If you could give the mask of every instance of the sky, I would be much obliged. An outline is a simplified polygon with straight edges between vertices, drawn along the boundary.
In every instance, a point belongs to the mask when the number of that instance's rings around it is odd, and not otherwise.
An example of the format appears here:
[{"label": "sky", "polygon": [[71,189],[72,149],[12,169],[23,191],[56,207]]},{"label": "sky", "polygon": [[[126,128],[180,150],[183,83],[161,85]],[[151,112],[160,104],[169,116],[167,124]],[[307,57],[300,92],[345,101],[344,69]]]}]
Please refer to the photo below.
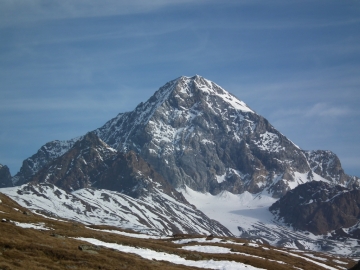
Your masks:
[{"label": "sky", "polygon": [[269,1],[247,0],[155,0],[151,1],[131,0],[60,0],[2,0],[0,4],[0,163],[9,167],[12,175],[18,172],[23,160],[36,153],[41,146],[50,141],[70,139],[84,134],[101,126],[119,113],[133,110],[141,102],[145,101],[159,88],[167,82],[181,76],[200,75],[216,83],[233,94],[266,119],[283,134],[304,150],[330,150],[337,154],[346,173],[360,177],[360,0],[354,0],[279,0]]}]

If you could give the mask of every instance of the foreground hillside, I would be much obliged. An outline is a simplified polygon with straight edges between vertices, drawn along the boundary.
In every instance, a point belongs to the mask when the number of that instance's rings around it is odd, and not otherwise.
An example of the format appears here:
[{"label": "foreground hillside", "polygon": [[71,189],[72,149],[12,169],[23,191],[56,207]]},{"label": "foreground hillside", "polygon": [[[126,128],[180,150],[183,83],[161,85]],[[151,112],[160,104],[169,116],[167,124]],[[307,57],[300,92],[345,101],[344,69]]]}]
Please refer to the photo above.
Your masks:
[{"label": "foreground hillside", "polygon": [[162,237],[153,237],[128,231],[126,232],[114,227],[100,226],[87,227],[81,223],[51,218],[31,212],[4,195],[0,193],[0,232],[0,269],[122,269],[242,269],[346,269],[355,264],[354,260],[310,252],[301,252],[288,249],[276,248],[235,238],[224,237],[218,238],[202,235],[178,235]]}]

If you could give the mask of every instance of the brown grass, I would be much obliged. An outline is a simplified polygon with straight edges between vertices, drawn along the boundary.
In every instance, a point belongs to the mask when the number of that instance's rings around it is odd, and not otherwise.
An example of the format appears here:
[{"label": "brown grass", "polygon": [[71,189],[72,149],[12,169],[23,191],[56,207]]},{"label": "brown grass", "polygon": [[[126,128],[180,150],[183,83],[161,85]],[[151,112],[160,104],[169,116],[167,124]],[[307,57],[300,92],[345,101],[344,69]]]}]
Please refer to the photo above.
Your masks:
[{"label": "brown grass", "polygon": [[[131,246],[145,248],[177,255],[190,260],[227,260],[240,262],[261,268],[281,270],[290,269],[294,266],[309,270],[321,269],[322,268],[308,261],[285,254],[274,248],[266,246],[269,250],[258,247],[247,246],[245,240],[229,238],[223,240],[236,241],[244,245],[233,244],[228,241],[214,244],[209,243],[206,245],[211,245],[227,247],[234,251],[261,257],[257,258],[236,254],[209,254],[183,250],[181,245],[173,243],[173,239],[139,239],[115,234],[96,231],[86,228],[83,224],[72,222],[65,222],[48,219],[35,214],[31,215],[24,214],[25,209],[4,195],[0,193],[1,202],[0,207],[0,218],[25,223],[44,223],[47,228],[52,228],[52,230],[43,231],[32,229],[25,229],[17,226],[10,222],[0,222],[0,269],[79,269],[199,269],[161,261],[149,260],[144,259],[137,255],[118,251],[107,248],[95,248],[83,251],[79,249],[80,245],[92,245],[72,238],[77,237],[95,238],[105,242],[116,243]],[[120,230],[119,228],[104,226],[91,226],[95,228]],[[345,259],[339,259],[350,264],[344,266],[351,266],[355,262]],[[330,255],[327,264],[334,266]],[[286,262],[286,264],[280,264],[271,260]]]}]

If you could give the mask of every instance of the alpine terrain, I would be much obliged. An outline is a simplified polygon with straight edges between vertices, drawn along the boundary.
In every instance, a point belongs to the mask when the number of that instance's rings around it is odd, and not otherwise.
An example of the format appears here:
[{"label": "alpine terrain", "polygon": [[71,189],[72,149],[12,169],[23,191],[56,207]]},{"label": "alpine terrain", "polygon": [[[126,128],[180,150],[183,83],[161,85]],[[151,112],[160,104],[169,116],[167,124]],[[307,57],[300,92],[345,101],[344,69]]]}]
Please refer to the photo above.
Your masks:
[{"label": "alpine terrain", "polygon": [[279,246],[305,250],[325,251],[343,255],[360,257],[359,241],[360,198],[359,193],[360,179],[345,173],[337,156],[330,151],[304,151],[278,131],[265,119],[243,102],[213,82],[197,75],[193,77],[180,77],[165,84],[147,101],[138,105],[133,111],[119,114],[101,127],[82,136],[65,141],[52,141],[41,147],[37,153],[25,160],[19,172],[11,178],[0,170],[0,186],[7,187],[0,190],[24,206],[45,213],[92,224],[106,224],[154,234],[195,233],[228,236],[233,235]]}]

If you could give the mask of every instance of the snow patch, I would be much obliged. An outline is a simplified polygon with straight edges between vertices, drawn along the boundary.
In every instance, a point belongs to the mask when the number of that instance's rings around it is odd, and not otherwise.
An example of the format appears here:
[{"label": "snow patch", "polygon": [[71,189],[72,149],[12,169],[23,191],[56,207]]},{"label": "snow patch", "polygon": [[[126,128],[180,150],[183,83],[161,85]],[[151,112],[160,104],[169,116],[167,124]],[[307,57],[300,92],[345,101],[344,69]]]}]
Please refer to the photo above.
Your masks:
[{"label": "snow patch", "polygon": [[47,228],[44,223],[32,224],[34,223],[26,223],[14,222],[15,225],[19,227],[28,229],[45,230],[51,230],[51,228]]},{"label": "snow patch", "polygon": [[188,266],[193,267],[205,268],[210,269],[235,270],[241,270],[245,269],[248,270],[263,269],[261,268],[257,268],[252,266],[237,262],[232,261],[204,260],[195,261],[191,260],[187,260],[177,255],[165,253],[166,252],[159,252],[149,249],[139,248],[117,244],[104,242],[93,238],[75,238],[75,239],[93,244],[110,248],[123,252],[136,254],[146,259],[151,260],[158,260],[167,261],[175,264]]}]

